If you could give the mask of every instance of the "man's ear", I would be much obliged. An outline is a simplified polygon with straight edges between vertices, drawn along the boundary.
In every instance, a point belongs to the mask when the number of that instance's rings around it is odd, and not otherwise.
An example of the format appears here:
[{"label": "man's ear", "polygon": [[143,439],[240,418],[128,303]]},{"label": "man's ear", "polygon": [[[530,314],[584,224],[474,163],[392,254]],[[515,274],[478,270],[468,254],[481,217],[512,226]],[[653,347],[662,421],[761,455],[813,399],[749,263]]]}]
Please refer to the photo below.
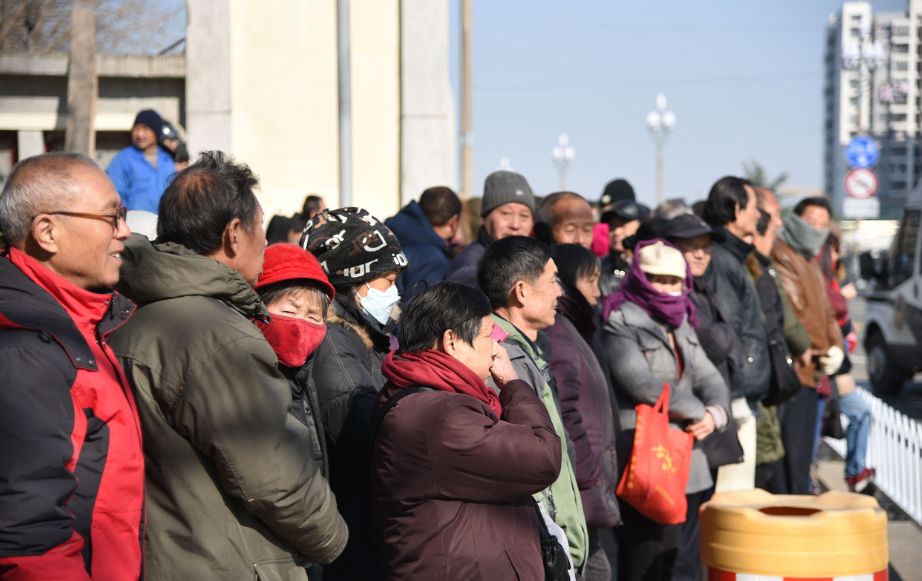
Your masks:
[{"label": "man's ear", "polygon": [[50,255],[57,254],[59,241],[58,236],[60,232],[54,220],[49,215],[40,215],[34,219],[30,229],[31,239],[31,243]]},{"label": "man's ear", "polygon": [[510,297],[514,302],[514,304],[520,305],[524,305],[529,292],[527,283],[523,280],[519,280],[514,283],[510,293]]},{"label": "man's ear", "polygon": [[226,254],[230,257],[234,257],[240,253],[241,240],[243,233],[243,224],[239,218],[234,218],[226,226],[223,234],[225,250]]},{"label": "man's ear", "polygon": [[451,329],[446,329],[443,333],[440,339],[442,350],[449,355],[454,355],[456,348],[456,343],[458,339],[455,334]]}]

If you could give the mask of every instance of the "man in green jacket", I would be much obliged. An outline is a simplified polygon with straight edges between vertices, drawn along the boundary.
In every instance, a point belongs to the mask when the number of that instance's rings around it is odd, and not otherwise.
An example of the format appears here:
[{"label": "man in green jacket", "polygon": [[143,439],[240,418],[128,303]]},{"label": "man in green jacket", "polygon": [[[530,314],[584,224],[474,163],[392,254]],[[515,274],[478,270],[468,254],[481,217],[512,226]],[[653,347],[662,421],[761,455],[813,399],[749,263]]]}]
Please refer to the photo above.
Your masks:
[{"label": "man in green jacket", "polygon": [[248,168],[217,152],[207,153],[173,180],[160,202],[157,244],[135,235],[125,244],[120,290],[140,305],[137,315],[110,340],[134,391],[141,419],[146,466],[146,537],[144,545],[144,578],[148,581],[183,579],[266,580],[305,580],[307,563],[329,563],[341,553],[349,535],[328,485],[310,454],[312,433],[289,412],[292,403],[288,383],[276,368],[276,356],[253,321],[269,315],[252,286],[261,272],[266,240],[262,230],[262,211],[253,191],[258,182]]},{"label": "man in green jacket", "polygon": [[562,446],[561,471],[556,481],[547,489],[535,495],[544,510],[565,533],[574,567],[578,573],[582,570],[588,551],[588,530],[573,466],[573,454],[561,416],[558,397],[550,375],[548,358],[540,344],[547,341],[541,332],[555,323],[557,299],[563,294],[557,279],[557,268],[546,245],[532,238],[513,236],[494,242],[487,250],[479,266],[478,281],[481,289],[490,300],[494,311],[494,323],[506,337],[502,342],[518,377],[533,387],[546,408]]}]

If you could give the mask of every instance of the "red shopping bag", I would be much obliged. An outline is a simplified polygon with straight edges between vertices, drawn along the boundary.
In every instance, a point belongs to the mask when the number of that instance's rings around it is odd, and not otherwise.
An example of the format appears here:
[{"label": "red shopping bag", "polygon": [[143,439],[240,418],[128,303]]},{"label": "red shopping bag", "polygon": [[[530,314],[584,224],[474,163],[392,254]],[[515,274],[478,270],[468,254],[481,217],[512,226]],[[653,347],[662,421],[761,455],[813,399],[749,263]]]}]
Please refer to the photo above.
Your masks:
[{"label": "red shopping bag", "polygon": [[669,385],[665,384],[655,405],[639,404],[635,407],[637,418],[632,452],[627,466],[616,491],[617,495],[644,516],[660,524],[680,524],[686,520],[687,502],[685,492],[689,476],[693,439],[692,434],[669,427]]}]

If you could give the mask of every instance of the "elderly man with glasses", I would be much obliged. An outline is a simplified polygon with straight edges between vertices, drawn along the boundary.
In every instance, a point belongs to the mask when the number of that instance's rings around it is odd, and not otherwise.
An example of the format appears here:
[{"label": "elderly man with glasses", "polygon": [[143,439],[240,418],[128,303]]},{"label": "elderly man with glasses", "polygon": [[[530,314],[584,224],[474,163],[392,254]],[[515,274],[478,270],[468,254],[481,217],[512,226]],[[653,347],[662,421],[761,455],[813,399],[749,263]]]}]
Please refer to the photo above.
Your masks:
[{"label": "elderly man with glasses", "polygon": [[106,338],[132,315],[135,305],[110,289],[118,282],[124,244],[130,233],[120,198],[108,177],[88,158],[78,154],[54,153],[25,159],[14,168],[0,197],[0,229],[9,246],[0,258],[0,405],[0,559],[0,575],[5,579],[138,579],[141,572],[141,527],[144,475],[140,427],[134,398]]}]

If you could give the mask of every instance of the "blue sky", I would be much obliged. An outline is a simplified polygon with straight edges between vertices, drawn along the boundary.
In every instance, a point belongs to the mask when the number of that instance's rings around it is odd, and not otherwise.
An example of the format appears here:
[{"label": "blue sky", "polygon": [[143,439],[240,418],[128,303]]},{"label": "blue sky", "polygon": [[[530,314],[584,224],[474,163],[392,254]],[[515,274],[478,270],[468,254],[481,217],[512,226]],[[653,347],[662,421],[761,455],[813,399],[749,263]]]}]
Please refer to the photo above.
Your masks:
[{"label": "blue sky", "polygon": [[[722,175],[742,173],[742,161],[757,159],[771,175],[789,172],[789,187],[822,188],[823,46],[826,21],[842,2],[826,0],[722,0],[635,2],[620,1],[475,0],[473,30],[474,169],[475,191],[479,196],[484,177],[499,166],[500,157],[509,157],[513,168],[526,176],[538,195],[558,190],[557,173],[549,155],[561,132],[568,133],[577,155],[566,180],[568,188],[596,200],[607,180],[623,176],[632,182],[640,200],[653,203],[655,182],[654,145],[643,120],[654,107],[657,93],[665,93],[678,121],[666,144],[666,195],[693,200],[704,197],[713,182]],[[904,11],[904,0],[872,1],[875,10]],[[452,0],[452,32],[456,37],[458,0]],[[452,38],[452,57],[457,58],[457,38]]]}]

